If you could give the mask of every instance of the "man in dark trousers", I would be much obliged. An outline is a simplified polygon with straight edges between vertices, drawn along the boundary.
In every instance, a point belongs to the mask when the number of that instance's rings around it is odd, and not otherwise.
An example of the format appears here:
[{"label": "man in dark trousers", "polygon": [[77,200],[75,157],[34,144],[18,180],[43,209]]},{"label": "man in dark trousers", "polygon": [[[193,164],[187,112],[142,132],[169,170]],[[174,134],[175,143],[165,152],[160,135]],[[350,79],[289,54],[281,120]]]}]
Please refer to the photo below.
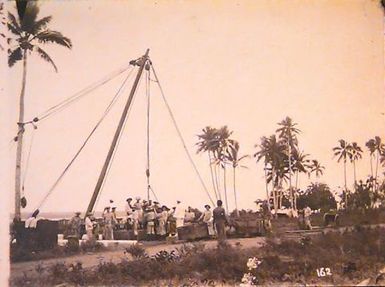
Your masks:
[{"label": "man in dark trousers", "polygon": [[227,220],[225,210],[222,206],[222,201],[220,200],[217,201],[217,206],[213,211],[213,222],[216,228],[218,241],[223,241],[226,239],[225,226],[226,222],[227,224]]}]

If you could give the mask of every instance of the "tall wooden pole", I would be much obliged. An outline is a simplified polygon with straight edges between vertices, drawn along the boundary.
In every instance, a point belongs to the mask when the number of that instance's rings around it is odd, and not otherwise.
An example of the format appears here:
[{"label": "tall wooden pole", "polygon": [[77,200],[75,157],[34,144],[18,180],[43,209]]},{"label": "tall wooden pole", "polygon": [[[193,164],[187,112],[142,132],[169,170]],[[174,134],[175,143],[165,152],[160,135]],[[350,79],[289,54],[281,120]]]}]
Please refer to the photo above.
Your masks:
[{"label": "tall wooden pole", "polygon": [[21,176],[22,154],[23,141],[24,127],[24,112],[25,90],[26,84],[27,62],[27,52],[23,49],[23,70],[22,87],[20,96],[19,109],[18,129],[17,140],[16,162],[15,179],[15,210],[14,219],[18,221],[21,220]]},{"label": "tall wooden pole", "polygon": [[146,54],[135,63],[140,66],[139,70],[133,85],[128,99],[122,114],[116,131],[113,139],[108,153],[104,164],[100,174],[96,185],[90,202],[87,209],[85,216],[90,212],[92,212],[97,198],[105,178],[106,173],[108,168],[121,132],[130,106],[141,76],[144,68],[148,60],[149,49],[147,49]]}]

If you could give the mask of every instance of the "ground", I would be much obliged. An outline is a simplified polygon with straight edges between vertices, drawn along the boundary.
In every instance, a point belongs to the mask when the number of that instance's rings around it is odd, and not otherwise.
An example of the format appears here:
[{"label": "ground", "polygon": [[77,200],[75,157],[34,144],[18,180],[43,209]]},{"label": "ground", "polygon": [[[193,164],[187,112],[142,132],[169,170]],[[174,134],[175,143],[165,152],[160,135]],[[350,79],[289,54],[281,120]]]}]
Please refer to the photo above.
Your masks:
[{"label": "ground", "polygon": [[[125,248],[121,247],[114,248],[116,249],[92,253],[80,254],[57,259],[56,258],[37,261],[19,262],[11,264],[11,281],[15,278],[23,276],[25,273],[29,277],[37,275],[37,270],[39,265],[45,269],[48,267],[53,265],[58,262],[63,262],[67,264],[81,262],[84,268],[90,268],[99,264],[101,261],[117,263],[123,259],[131,256],[124,253]],[[150,256],[155,254],[162,250],[170,251],[182,245],[184,243],[171,244],[163,243],[155,243],[143,243],[146,251]],[[243,248],[258,247],[264,243],[265,239],[262,237],[256,237],[254,238],[245,238],[229,239],[228,242],[233,245],[240,244]],[[201,241],[206,247],[211,248],[217,245],[217,240],[210,240],[208,241]]]}]

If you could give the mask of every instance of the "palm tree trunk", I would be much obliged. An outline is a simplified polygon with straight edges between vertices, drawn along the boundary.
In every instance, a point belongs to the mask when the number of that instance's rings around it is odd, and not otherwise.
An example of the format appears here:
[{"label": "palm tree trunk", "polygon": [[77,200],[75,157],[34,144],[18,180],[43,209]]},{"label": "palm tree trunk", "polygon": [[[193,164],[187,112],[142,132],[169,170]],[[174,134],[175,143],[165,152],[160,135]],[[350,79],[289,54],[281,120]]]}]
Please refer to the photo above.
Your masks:
[{"label": "palm tree trunk", "polygon": [[226,181],[226,168],[224,165],[223,170],[223,183],[225,196],[226,208],[227,213],[229,213],[228,202],[227,194]]},{"label": "palm tree trunk", "polygon": [[[292,192],[292,179],[291,174],[292,176],[291,163],[291,145],[289,141],[288,143],[288,151],[289,155],[288,153],[289,165],[289,184],[290,200],[291,204],[292,204],[292,200],[291,196]],[[290,134],[289,136],[291,136]],[[290,206],[292,207],[294,206]]]},{"label": "palm tree trunk", "polygon": [[268,188],[267,176],[266,167],[266,162],[265,164],[264,173],[265,179],[265,183],[266,191],[267,201],[268,209],[269,213],[271,213],[270,200],[270,198]]},{"label": "palm tree trunk", "polygon": [[218,194],[218,196],[221,201],[222,197],[221,199],[221,193],[219,183],[218,165],[216,163],[214,166],[214,170],[213,168],[214,172],[215,182]]},{"label": "palm tree trunk", "polygon": [[371,179],[372,183],[372,191],[374,191],[374,186],[373,181],[374,177],[373,168],[373,154],[370,154],[370,163],[371,171],[372,181]]},{"label": "palm tree trunk", "polygon": [[357,183],[356,178],[356,167],[355,160],[353,160],[353,164],[354,174],[354,185],[356,188]]},{"label": "palm tree trunk", "polygon": [[237,202],[236,184],[236,167],[233,167],[233,188],[234,194],[235,208],[237,217],[239,217],[239,212]]},{"label": "palm tree trunk", "polygon": [[376,193],[378,188],[377,183],[378,170],[379,160],[379,155],[380,157],[378,150],[377,152],[376,164],[375,175],[375,180],[374,184]]},{"label": "palm tree trunk", "polygon": [[24,112],[25,90],[26,84],[27,62],[27,52],[23,50],[23,67],[22,86],[20,95],[19,110],[18,128],[17,141],[16,161],[15,184],[15,216],[16,221],[21,219],[20,205],[21,193],[21,171],[22,149],[23,139],[24,127],[23,122],[24,124]]},{"label": "palm tree trunk", "polygon": [[346,171],[346,159],[344,162],[344,178],[345,194],[345,206],[346,210],[348,206],[347,199],[347,180],[346,176],[347,178]]},{"label": "palm tree trunk", "polygon": [[210,171],[211,179],[213,187],[213,188],[215,195],[217,201],[218,199],[218,197],[215,184],[214,177],[213,169],[212,164],[211,152],[209,150],[208,152],[209,161]]},{"label": "palm tree trunk", "polygon": [[294,210],[298,209],[297,208],[296,199],[296,195],[298,188],[298,181],[299,177],[299,173],[297,170],[296,174],[296,178],[295,189],[293,192],[293,198],[294,198],[293,200]]}]

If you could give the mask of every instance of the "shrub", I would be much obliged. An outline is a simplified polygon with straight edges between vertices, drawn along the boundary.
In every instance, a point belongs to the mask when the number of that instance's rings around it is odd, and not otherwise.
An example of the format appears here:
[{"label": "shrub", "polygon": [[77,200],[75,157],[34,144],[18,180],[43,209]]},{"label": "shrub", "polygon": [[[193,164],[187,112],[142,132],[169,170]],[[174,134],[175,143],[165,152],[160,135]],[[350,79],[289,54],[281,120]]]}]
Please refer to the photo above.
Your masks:
[{"label": "shrub", "polygon": [[127,253],[131,255],[134,259],[138,259],[140,258],[147,257],[148,256],[143,246],[140,245],[136,243],[131,245],[125,249],[125,253]]}]

